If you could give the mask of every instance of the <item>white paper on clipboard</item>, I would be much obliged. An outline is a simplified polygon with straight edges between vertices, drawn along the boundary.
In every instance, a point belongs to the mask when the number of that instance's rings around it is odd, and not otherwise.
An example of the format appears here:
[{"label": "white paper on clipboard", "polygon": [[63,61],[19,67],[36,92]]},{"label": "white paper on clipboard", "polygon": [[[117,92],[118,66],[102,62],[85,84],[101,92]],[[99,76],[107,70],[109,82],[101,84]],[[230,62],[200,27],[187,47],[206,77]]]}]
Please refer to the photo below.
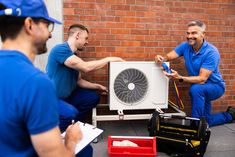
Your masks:
[{"label": "white paper on clipboard", "polygon": [[[81,129],[83,136],[82,140],[77,144],[75,150],[75,154],[77,154],[79,152],[85,147],[89,144],[103,132],[103,130],[95,127],[92,125],[78,121],[79,122],[75,122],[80,124],[79,125]],[[65,132],[64,131],[61,135],[64,137],[65,136]]]}]

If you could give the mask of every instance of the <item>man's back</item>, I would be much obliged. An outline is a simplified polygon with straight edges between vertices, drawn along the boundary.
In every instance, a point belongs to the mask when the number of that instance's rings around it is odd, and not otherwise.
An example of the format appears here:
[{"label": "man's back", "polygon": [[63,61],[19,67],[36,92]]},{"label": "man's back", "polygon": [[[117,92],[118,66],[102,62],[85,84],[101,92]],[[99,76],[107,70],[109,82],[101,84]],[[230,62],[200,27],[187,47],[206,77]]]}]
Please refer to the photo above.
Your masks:
[{"label": "man's back", "polygon": [[0,126],[5,126],[1,128],[0,141],[0,156],[34,156],[37,154],[33,148],[29,134],[30,135],[40,133],[54,127],[58,125],[57,101],[52,84],[47,77],[43,73],[36,69],[27,57],[21,53],[17,51],[12,51],[0,50],[0,69],[1,73],[0,82]]},{"label": "man's back", "polygon": [[76,87],[77,85],[78,76],[79,72],[75,70],[64,65],[65,60],[71,56],[73,55],[73,53],[70,48],[67,42],[65,42],[65,43],[57,45],[52,49],[49,55],[46,70],[48,75],[55,85],[57,94],[59,98],[65,98],[69,96]]}]

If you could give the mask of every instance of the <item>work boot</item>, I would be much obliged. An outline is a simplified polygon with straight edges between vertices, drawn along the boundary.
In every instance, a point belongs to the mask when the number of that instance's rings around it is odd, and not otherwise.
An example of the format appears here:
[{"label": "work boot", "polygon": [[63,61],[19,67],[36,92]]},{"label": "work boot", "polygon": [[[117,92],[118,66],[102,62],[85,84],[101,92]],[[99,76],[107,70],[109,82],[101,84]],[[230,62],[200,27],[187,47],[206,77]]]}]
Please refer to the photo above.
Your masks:
[{"label": "work boot", "polygon": [[235,108],[230,106],[228,107],[226,112],[230,113],[234,121],[235,119]]}]

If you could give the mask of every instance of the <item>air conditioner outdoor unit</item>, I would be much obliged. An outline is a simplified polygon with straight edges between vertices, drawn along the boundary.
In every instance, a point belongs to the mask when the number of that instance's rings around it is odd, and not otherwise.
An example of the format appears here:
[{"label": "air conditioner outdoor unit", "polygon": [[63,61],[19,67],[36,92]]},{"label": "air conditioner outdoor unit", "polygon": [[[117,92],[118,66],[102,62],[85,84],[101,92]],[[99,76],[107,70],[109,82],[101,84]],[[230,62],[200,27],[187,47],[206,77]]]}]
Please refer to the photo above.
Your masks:
[{"label": "air conditioner outdoor unit", "polygon": [[154,62],[111,62],[109,65],[109,102],[110,110],[132,110],[151,109],[162,108],[160,109],[168,108],[168,92],[169,80],[164,74],[161,69],[159,65]]}]

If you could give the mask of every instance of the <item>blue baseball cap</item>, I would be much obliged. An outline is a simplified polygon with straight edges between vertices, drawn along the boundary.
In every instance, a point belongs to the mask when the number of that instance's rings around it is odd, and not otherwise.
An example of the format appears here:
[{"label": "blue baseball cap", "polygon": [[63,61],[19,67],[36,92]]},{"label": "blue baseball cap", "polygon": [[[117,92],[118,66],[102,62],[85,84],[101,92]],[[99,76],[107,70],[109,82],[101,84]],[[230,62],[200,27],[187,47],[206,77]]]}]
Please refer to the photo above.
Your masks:
[{"label": "blue baseball cap", "polygon": [[2,4],[7,8],[4,10],[0,10],[0,16],[8,16],[23,17],[42,18],[50,22],[54,23],[61,24],[61,22],[53,18],[49,17],[47,9],[45,4],[43,0],[0,0],[1,5]]}]

